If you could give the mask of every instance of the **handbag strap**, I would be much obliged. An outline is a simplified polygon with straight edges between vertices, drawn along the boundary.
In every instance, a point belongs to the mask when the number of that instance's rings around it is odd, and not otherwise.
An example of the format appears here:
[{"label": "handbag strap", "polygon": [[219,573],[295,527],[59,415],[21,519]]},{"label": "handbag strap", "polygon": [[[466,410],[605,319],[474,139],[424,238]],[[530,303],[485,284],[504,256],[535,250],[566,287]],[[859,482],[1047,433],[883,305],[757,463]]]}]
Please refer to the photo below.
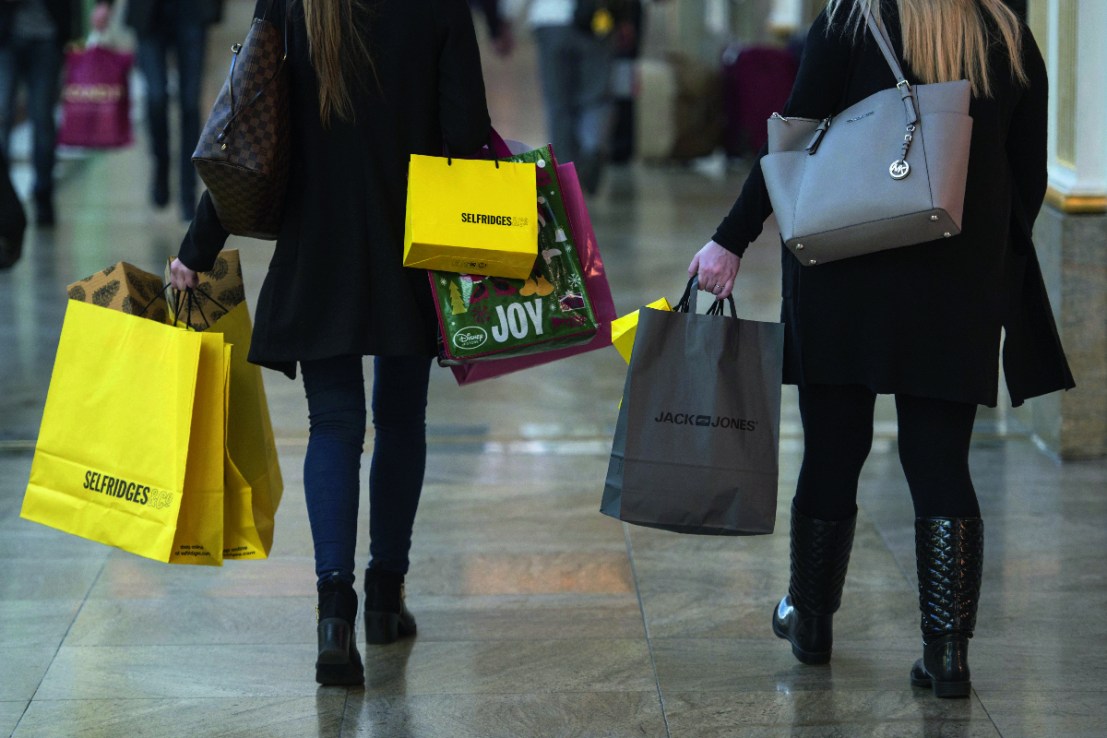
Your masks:
[{"label": "handbag strap", "polygon": [[896,86],[899,91],[904,104],[906,121],[909,126],[913,126],[918,123],[918,108],[913,87],[907,80],[897,57],[893,50],[891,42],[884,27],[878,23],[870,8],[866,7],[865,13],[867,25],[873,36],[881,53],[891,69],[896,80]]},{"label": "handbag strap", "polygon": [[[225,149],[225,139],[240,113],[253,103],[260,99],[270,85],[276,81],[281,73],[287,60],[288,50],[288,22],[286,5],[282,32],[283,40],[283,49],[281,57],[272,74],[257,90],[253,97],[240,106],[236,105],[235,88],[235,70],[240,53],[244,45],[238,42],[232,45],[232,59],[227,83],[231,113],[221,132],[216,137],[217,142],[222,143]],[[261,18],[255,18],[254,22],[264,22],[271,23],[269,17],[276,1],[273,1]]]}]

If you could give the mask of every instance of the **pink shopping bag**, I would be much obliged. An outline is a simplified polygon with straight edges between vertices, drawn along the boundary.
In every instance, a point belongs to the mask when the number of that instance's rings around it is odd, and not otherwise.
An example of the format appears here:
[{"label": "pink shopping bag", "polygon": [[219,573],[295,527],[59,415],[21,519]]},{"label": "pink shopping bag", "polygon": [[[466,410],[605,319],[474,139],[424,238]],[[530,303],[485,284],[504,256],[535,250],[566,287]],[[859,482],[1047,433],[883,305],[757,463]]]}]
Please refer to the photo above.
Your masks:
[{"label": "pink shopping bag", "polygon": [[62,119],[58,134],[58,143],[62,145],[89,148],[118,148],[130,145],[133,141],[130,113],[129,74],[133,64],[133,54],[97,45],[67,51],[65,83],[62,92]]}]

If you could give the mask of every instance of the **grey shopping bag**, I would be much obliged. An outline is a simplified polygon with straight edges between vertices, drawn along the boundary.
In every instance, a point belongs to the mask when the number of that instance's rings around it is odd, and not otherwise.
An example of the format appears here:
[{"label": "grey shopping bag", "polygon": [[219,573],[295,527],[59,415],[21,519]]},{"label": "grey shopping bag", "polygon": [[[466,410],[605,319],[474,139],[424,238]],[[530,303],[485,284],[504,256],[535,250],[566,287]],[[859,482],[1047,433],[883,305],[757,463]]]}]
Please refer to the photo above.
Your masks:
[{"label": "grey shopping bag", "polygon": [[737,319],[733,299],[729,300],[731,316],[726,316],[720,301],[706,314],[696,314],[694,278],[673,312],[642,308],[617,423],[600,512],[630,523],[684,533],[723,535],[748,535],[773,533],[776,515],[783,339],[783,324]]}]

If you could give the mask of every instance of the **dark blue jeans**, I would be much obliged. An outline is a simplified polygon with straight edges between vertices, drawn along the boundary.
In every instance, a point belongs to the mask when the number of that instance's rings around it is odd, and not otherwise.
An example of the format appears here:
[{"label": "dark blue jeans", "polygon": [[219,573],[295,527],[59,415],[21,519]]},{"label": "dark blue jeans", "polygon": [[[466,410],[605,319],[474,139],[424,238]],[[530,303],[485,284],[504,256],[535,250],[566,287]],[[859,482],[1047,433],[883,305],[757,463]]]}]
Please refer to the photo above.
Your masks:
[{"label": "dark blue jeans", "polygon": [[53,190],[53,172],[55,164],[56,126],[54,115],[60,92],[59,77],[62,64],[62,51],[58,43],[52,40],[13,40],[0,49],[0,144],[10,159],[9,142],[14,122],[18,88],[21,83],[26,85],[27,112],[32,128],[34,179],[33,190],[36,195],[49,199]]},{"label": "dark blue jeans", "polygon": [[[366,409],[362,357],[356,355],[300,363],[309,409],[309,439],[304,468],[305,493],[315,552],[316,572],[320,581],[329,575],[353,583],[360,489],[360,466],[366,428]],[[426,409],[431,360],[427,357],[375,357],[372,408],[375,437],[370,470],[370,567],[406,575],[413,525],[422,488],[426,458]]]},{"label": "dark blue jeans", "polygon": [[138,36],[135,61],[146,83],[146,111],[151,150],[155,163],[155,178],[167,179],[170,159],[169,124],[168,118],[169,102],[168,56],[171,48],[175,55],[177,73],[180,141],[178,153],[180,190],[179,197],[184,215],[190,218],[195,206],[197,177],[191,158],[199,138],[201,122],[200,99],[204,65],[207,33],[204,25],[185,16],[151,34]]}]

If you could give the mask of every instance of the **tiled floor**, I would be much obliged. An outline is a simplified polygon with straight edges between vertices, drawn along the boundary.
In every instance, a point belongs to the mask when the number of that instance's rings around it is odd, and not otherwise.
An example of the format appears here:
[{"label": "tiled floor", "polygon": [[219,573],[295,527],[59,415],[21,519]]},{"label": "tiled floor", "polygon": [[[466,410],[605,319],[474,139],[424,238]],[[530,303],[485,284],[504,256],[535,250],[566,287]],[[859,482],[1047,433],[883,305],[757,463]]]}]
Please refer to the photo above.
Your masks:
[{"label": "tiled floor", "polygon": [[[158,565],[18,518],[64,309],[64,284],[122,259],[157,272],[184,232],[174,214],[147,208],[145,156],[137,149],[66,162],[59,200],[60,224],[53,232],[29,231],[25,260],[0,277],[0,731],[23,736],[482,736],[1005,736],[1103,736],[1107,722],[1107,548],[1107,462],[1055,463],[1001,412],[983,415],[971,459],[987,523],[987,560],[978,631],[972,647],[974,694],[969,700],[938,700],[909,686],[906,673],[919,652],[911,510],[895,452],[893,414],[881,403],[876,448],[864,470],[857,537],[830,667],[803,667],[768,629],[772,606],[787,587],[787,510],[801,452],[794,393],[785,393],[778,530],[773,536],[728,539],[682,536],[623,525],[597,512],[625,366],[612,349],[461,389],[444,369],[434,373],[430,422],[431,453],[407,593],[421,629],[415,641],[368,650],[365,688],[318,688],[313,681],[314,624],[311,552],[301,481],[306,422],[300,386],[272,373],[266,378],[286,486],[271,558],[213,569]],[[685,168],[628,167],[614,172],[591,208],[620,313],[682,290],[688,258],[706,239],[740,185],[741,175],[715,163]],[[531,50],[525,42],[511,60],[485,57],[496,125],[506,137],[537,142],[543,137]],[[771,321],[777,311],[779,256],[770,231],[744,262],[737,293],[745,316]],[[248,292],[255,296],[272,244],[240,240]],[[235,27],[237,9],[212,44],[212,87]]]}]

